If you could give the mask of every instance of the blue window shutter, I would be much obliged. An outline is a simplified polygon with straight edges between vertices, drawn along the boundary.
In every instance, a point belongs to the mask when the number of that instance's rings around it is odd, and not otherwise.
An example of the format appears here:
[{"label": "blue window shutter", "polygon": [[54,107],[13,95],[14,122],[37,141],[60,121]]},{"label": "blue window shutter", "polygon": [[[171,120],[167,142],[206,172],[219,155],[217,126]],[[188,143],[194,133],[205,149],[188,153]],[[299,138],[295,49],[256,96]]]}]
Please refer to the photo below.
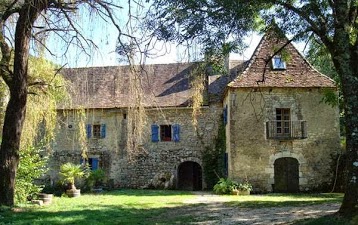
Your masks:
[{"label": "blue window shutter", "polygon": [[106,124],[101,124],[101,138],[105,138],[106,136]]},{"label": "blue window shutter", "polygon": [[173,127],[173,141],[175,142],[179,142],[180,140],[180,128],[179,124],[175,124],[171,127]]},{"label": "blue window shutter", "polygon": [[227,104],[223,110],[223,117],[224,125],[228,124],[227,123],[227,113],[228,109],[227,108]]},{"label": "blue window shutter", "polygon": [[91,133],[92,125],[91,124],[87,124],[86,126],[86,130],[87,138],[91,138],[91,135],[92,131]]},{"label": "blue window shutter", "polygon": [[159,126],[155,124],[151,125],[152,138],[152,142],[158,142],[159,140]]},{"label": "blue window shutter", "polygon": [[99,169],[98,168],[99,162],[98,158],[92,158],[92,168],[90,169],[95,170]]},{"label": "blue window shutter", "polygon": [[228,153],[224,153],[224,172],[225,176],[228,176]]}]

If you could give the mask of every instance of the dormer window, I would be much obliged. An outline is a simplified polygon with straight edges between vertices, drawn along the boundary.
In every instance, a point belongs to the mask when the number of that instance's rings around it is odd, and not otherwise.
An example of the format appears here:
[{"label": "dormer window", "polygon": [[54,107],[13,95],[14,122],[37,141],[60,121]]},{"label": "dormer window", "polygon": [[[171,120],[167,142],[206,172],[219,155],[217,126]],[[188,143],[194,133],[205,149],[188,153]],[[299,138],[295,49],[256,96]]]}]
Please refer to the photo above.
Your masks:
[{"label": "dormer window", "polygon": [[272,69],[277,70],[285,70],[286,68],[286,64],[285,62],[280,55],[275,55],[272,59]]}]

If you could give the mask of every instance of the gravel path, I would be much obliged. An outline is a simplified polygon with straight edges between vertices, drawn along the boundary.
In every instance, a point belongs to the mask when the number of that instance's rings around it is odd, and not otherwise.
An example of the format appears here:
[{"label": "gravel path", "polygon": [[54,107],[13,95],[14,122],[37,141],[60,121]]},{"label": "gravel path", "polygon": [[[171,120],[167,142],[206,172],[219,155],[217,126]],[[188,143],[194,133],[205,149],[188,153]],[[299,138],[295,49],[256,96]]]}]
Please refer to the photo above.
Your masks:
[{"label": "gravel path", "polygon": [[190,223],[193,224],[213,224],[226,225],[241,224],[245,225],[250,224],[289,224],[296,220],[319,217],[333,213],[338,210],[340,205],[337,203],[328,203],[316,205],[288,207],[282,207],[260,208],[255,209],[251,208],[244,208],[232,207],[224,203],[228,200],[217,195],[203,192],[194,192],[197,194],[196,198],[186,202],[188,205],[193,204],[192,207],[188,207],[182,208],[173,212],[177,215],[194,215],[200,222]]}]

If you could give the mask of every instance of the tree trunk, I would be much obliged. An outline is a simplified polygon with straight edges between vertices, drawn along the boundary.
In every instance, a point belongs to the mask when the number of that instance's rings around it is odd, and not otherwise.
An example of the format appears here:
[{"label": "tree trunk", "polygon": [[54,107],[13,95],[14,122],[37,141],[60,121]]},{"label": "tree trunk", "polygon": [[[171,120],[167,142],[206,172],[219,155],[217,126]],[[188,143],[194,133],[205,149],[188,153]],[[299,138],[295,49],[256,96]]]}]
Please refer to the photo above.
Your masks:
[{"label": "tree trunk", "polygon": [[344,199],[338,213],[346,217],[358,214],[358,133],[358,69],[357,65],[358,59],[358,51],[357,46],[352,45],[350,42],[350,32],[347,28],[347,19],[343,10],[339,11],[337,7],[337,22],[335,26],[334,47],[330,50],[335,67],[340,77],[343,95],[344,97],[344,110],[346,122],[345,126],[346,134],[347,176]]},{"label": "tree trunk", "polygon": [[344,95],[344,100],[345,108],[344,106],[346,123],[345,127],[346,131],[346,148],[347,160],[346,164],[347,168],[347,173],[346,188],[345,194],[339,213],[347,216],[354,215],[358,215],[358,145],[358,75],[357,71],[358,53],[353,51],[349,51],[351,52],[350,67],[346,69],[342,76],[342,87]]},{"label": "tree trunk", "polygon": [[39,14],[46,4],[46,0],[32,0],[24,4],[19,13],[15,33],[15,50],[13,72],[11,80],[8,84],[10,91],[10,99],[6,110],[3,129],[3,134],[0,152],[0,205],[14,206],[15,182],[15,178],[17,169],[19,162],[19,153],[21,136],[23,125],[25,119],[27,95],[27,74],[29,51],[29,44],[33,25]]}]

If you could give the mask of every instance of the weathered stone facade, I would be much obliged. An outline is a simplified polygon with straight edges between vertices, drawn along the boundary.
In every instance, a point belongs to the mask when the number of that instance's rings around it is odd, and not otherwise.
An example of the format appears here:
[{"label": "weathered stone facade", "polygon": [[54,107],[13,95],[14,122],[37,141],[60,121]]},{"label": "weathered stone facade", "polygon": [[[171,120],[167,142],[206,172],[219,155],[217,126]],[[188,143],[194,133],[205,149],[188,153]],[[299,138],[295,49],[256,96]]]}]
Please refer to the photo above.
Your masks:
[{"label": "weathered stone facade", "polygon": [[[218,123],[221,119],[222,111],[221,105],[211,105],[213,106],[201,108],[201,114],[198,119],[198,126],[195,130],[192,120],[192,109],[187,107],[175,108],[147,109],[147,123],[144,132],[145,142],[140,146],[141,152],[133,159],[129,160],[126,144],[127,120],[125,117],[126,110],[105,109],[101,110],[88,110],[86,124],[106,124],[106,134],[105,138],[95,138],[91,137],[86,139],[87,155],[90,158],[98,158],[99,162],[99,167],[105,170],[112,184],[116,187],[128,187],[135,188],[150,187],[154,179],[162,174],[170,174],[167,179],[174,178],[173,186],[167,188],[176,188],[178,185],[178,178],[179,166],[185,162],[190,162],[198,164],[202,170],[202,152],[205,151],[205,146],[212,146],[218,129]],[[79,141],[78,121],[72,117],[76,114],[69,112],[62,116],[62,121],[66,121],[59,128],[54,146],[54,159],[51,164],[51,178],[56,180],[60,165],[66,162],[70,161],[75,163],[80,162],[82,153]],[[179,124],[180,128],[180,138],[179,142],[167,141],[152,142],[150,126],[153,124],[162,125]],[[205,188],[204,178],[202,176],[199,187]],[[191,189],[197,189],[189,184],[183,188]]]},{"label": "weathered stone facade", "polygon": [[[295,192],[316,190],[332,181],[334,159],[340,149],[339,124],[339,116],[338,107],[324,103],[323,99],[327,93],[336,93],[336,88],[334,82],[314,69],[282,35],[269,31],[263,38],[243,72],[229,84],[224,104],[228,111],[228,122],[226,128],[229,178],[250,181],[257,191]],[[281,52],[275,52],[285,45]]]},{"label": "weathered stone facade", "polygon": [[[226,136],[227,170],[229,178],[239,181],[247,180],[253,184],[255,191],[264,192],[268,191],[289,192],[315,190],[330,182],[332,177],[332,161],[340,147],[339,142],[339,121],[338,109],[321,101],[327,92],[336,92],[336,86],[332,80],[313,69],[291,44],[285,45],[284,53],[289,56],[284,63],[271,56],[274,52],[286,43],[286,39],[270,33],[263,38],[253,56],[248,62],[230,62],[229,74],[225,76],[207,76],[205,82],[204,103],[197,118],[198,126],[194,126],[193,119],[191,73],[195,68],[195,64],[173,64],[153,65],[143,68],[140,76],[146,120],[142,134],[144,138],[136,147],[137,153],[134,157],[130,157],[127,142],[128,129],[135,129],[128,125],[128,107],[133,107],[132,101],[137,97],[130,92],[129,83],[130,67],[82,68],[65,70],[65,76],[73,86],[72,91],[74,106],[65,106],[58,110],[59,126],[53,145],[53,154],[50,173],[51,179],[56,179],[60,165],[68,161],[80,163],[84,153],[98,167],[105,170],[112,186],[139,188],[152,187],[197,190],[206,188],[203,164],[203,153],[209,148],[213,148],[220,124],[225,120]],[[85,109],[82,114],[77,112],[79,108]]]},{"label": "weathered stone facade", "polygon": [[[274,176],[275,161],[280,158],[288,157],[296,159],[299,165],[299,191],[318,190],[322,185],[330,183],[333,176],[332,169],[333,160],[340,148],[339,137],[339,132],[338,109],[322,102],[324,94],[324,89],[318,88],[302,89],[304,88],[278,88],[274,89],[266,88],[259,89],[243,88],[229,91],[228,98],[225,100],[228,106],[227,141],[227,145],[229,164],[229,176],[235,180],[243,180],[247,179],[252,183],[256,190],[263,191],[273,191],[275,183]],[[291,121],[305,121],[307,126],[303,130],[308,137],[281,139],[282,138],[269,139],[267,132],[267,122],[275,120],[277,108],[289,108],[291,112]]]}]

